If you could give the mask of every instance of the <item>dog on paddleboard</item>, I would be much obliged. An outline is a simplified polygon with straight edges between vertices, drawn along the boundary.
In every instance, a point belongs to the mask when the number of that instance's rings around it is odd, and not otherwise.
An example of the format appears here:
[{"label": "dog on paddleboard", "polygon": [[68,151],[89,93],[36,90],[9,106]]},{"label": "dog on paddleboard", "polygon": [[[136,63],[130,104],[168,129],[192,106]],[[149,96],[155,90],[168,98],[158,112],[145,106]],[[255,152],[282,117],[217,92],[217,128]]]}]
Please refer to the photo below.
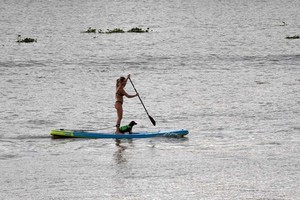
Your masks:
[{"label": "dog on paddleboard", "polygon": [[124,133],[122,134],[127,133],[132,134],[133,125],[134,126],[138,124],[134,121],[131,121],[128,125],[122,126],[119,128],[121,133]]}]

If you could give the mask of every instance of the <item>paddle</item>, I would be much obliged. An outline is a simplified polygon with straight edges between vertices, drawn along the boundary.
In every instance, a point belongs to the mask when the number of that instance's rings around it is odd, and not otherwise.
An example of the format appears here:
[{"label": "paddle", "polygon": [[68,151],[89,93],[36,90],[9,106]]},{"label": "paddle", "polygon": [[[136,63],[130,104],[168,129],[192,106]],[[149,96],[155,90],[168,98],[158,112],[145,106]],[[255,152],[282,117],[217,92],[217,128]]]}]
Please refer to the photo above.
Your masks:
[{"label": "paddle", "polygon": [[[143,103],[143,102],[139,95],[138,94],[139,99],[145,110],[150,120],[155,127],[156,123],[154,119],[150,116],[144,104]],[[129,79],[136,93],[138,93],[130,77],[129,78]]]}]

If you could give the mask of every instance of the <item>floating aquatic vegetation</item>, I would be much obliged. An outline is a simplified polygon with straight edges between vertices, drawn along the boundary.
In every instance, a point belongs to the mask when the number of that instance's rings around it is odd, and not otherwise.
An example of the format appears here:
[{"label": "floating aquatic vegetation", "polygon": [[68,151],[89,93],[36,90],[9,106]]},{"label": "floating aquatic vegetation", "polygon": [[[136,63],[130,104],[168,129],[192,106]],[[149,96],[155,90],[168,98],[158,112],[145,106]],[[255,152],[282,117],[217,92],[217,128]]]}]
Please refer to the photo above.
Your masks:
[{"label": "floating aquatic vegetation", "polygon": [[124,30],[120,28],[108,29],[105,31],[104,31],[101,29],[100,29],[97,31],[97,29],[94,29],[90,27],[89,28],[87,31],[81,32],[83,33],[94,33],[99,32],[97,33],[104,34],[121,33],[129,32],[132,33],[145,33],[150,31],[150,29],[149,28],[145,29],[139,28],[137,27],[129,29],[131,30],[125,31]]},{"label": "floating aquatic vegetation", "polygon": [[278,25],[280,26],[284,26],[289,25],[287,23],[283,21],[282,24]]},{"label": "floating aquatic vegetation", "polygon": [[88,30],[81,32],[84,33],[96,33],[97,29],[94,29],[90,27],[89,26]]},{"label": "floating aquatic vegetation", "polygon": [[124,33],[125,31],[124,30],[119,28],[116,28],[112,30],[108,29],[107,30],[105,33],[109,34],[114,33]]},{"label": "floating aquatic vegetation", "polygon": [[149,32],[149,28],[148,28],[145,30],[144,30],[141,28],[135,27],[137,28],[133,28],[127,31],[129,32],[142,33]]},{"label": "floating aquatic vegetation", "polygon": [[18,37],[17,42],[20,43],[28,43],[37,42],[37,39],[30,38],[26,38],[22,39],[20,34],[19,36],[18,34]]},{"label": "floating aquatic vegetation", "polygon": [[292,36],[288,36],[284,38],[286,39],[300,39],[300,35],[296,35]]}]

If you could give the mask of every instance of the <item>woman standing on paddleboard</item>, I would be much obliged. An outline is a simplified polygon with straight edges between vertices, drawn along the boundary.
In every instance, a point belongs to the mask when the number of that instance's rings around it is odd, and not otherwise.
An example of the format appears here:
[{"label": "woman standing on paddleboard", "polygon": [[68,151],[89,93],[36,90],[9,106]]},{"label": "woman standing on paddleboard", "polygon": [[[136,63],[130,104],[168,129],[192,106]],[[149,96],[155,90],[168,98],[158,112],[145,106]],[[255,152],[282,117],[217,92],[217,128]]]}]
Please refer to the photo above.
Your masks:
[{"label": "woman standing on paddleboard", "polygon": [[117,118],[116,129],[116,133],[117,133],[121,134],[120,127],[121,122],[123,115],[123,106],[122,108],[123,102],[123,96],[125,96],[128,98],[138,97],[138,93],[134,94],[136,95],[129,95],[124,89],[126,85],[129,78],[130,78],[130,74],[126,77],[128,78],[122,77],[120,77],[116,82],[116,90],[115,99],[116,97],[115,107],[117,111]]}]

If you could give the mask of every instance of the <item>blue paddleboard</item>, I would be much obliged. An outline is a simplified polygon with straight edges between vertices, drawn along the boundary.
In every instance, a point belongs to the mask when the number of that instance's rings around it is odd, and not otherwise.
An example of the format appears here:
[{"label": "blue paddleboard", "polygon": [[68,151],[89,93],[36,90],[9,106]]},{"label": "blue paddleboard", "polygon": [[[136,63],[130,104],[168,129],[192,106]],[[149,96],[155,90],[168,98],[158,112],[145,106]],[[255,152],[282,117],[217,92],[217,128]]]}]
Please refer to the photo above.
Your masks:
[{"label": "blue paddleboard", "polygon": [[63,137],[84,138],[97,138],[124,139],[142,138],[161,137],[182,137],[188,134],[188,130],[181,129],[179,130],[168,130],[152,132],[135,132],[131,134],[123,134],[107,133],[91,131],[79,130],[74,130],[58,129],[54,129],[53,131],[52,129],[50,135],[57,137]]}]

